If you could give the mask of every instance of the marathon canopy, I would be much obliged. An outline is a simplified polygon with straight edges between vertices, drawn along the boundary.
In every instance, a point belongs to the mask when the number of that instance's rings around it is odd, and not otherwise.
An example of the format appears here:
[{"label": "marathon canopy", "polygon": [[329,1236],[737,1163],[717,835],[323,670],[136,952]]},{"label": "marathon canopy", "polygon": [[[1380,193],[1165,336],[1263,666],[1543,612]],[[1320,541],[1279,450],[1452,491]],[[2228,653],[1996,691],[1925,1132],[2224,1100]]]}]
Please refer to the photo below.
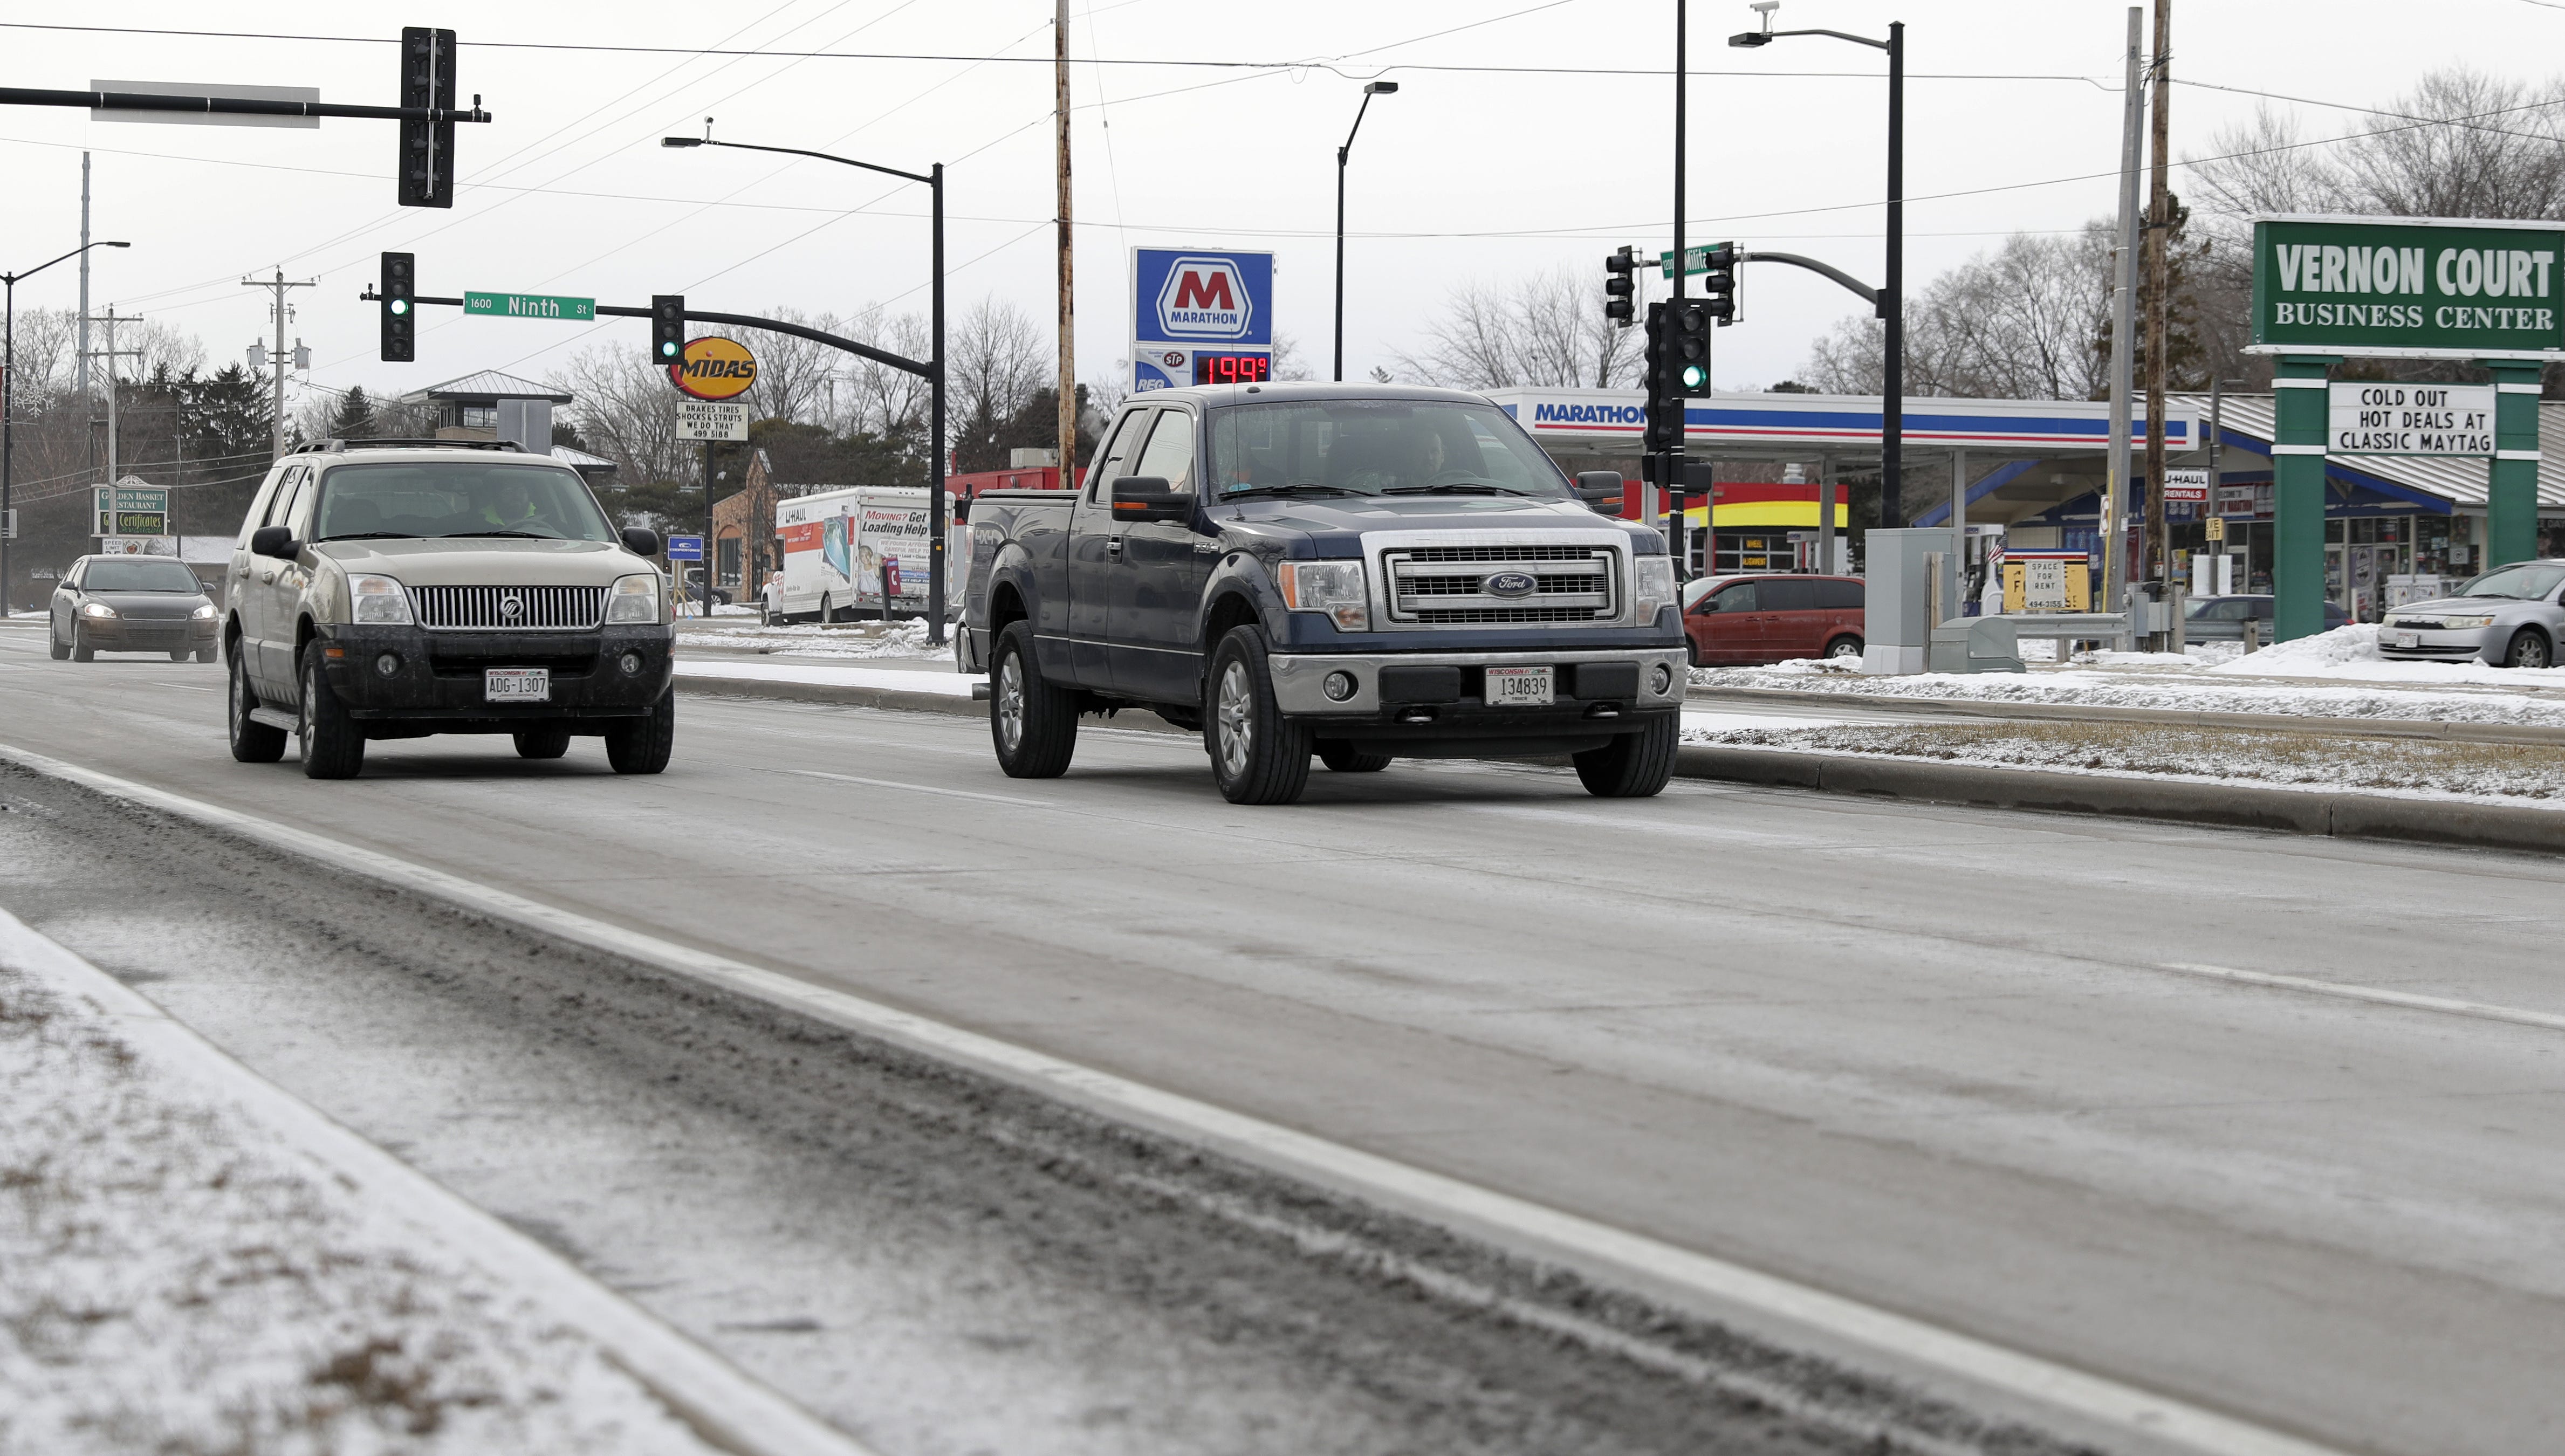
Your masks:
[{"label": "marathon canopy", "polygon": [[[1874,462],[1879,454],[1882,428],[1879,396],[1784,393],[1724,393],[1686,401],[1686,451],[1700,459],[1784,460],[1831,456],[1852,467]],[[1957,449],[1991,459],[2101,457],[2109,439],[2109,405],[2102,401],[2000,400],[1911,397],[1904,402],[1903,447],[1908,458],[1929,457]],[[1639,390],[1516,388],[1487,391],[1549,452],[1558,456],[1634,456],[1640,454],[1645,395]],[[2193,450],[2199,438],[2199,411],[2186,405],[2168,410],[2167,449],[2179,454]],[[2131,444],[2144,445],[2144,421],[2132,425]]]}]

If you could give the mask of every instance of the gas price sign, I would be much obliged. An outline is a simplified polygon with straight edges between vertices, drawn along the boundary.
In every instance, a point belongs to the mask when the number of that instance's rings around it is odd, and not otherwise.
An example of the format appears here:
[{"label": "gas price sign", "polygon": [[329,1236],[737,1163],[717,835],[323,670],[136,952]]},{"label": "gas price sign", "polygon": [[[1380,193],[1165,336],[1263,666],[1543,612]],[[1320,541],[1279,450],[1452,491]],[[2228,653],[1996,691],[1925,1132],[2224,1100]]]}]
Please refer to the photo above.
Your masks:
[{"label": "gas price sign", "polygon": [[1193,360],[1192,381],[1197,384],[1266,382],[1272,377],[1272,359],[1266,354],[1233,354],[1196,351]]}]

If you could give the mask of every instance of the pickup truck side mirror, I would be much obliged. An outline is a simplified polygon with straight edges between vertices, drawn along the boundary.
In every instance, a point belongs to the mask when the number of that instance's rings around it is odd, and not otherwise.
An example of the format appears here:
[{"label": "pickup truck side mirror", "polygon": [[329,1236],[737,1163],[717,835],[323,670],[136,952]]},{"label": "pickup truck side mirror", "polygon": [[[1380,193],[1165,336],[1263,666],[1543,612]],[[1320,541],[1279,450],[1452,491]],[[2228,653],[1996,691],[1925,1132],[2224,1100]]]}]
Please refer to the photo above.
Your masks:
[{"label": "pickup truck side mirror", "polygon": [[1112,482],[1111,501],[1113,519],[1119,522],[1180,521],[1190,518],[1193,502],[1191,494],[1173,492],[1166,477],[1118,477]]},{"label": "pickup truck side mirror", "polygon": [[660,537],[656,531],[646,527],[626,527],[619,532],[619,539],[626,549],[642,557],[657,557],[661,549]]},{"label": "pickup truck side mirror", "polygon": [[1587,471],[1578,473],[1575,478],[1575,491],[1581,500],[1599,513],[1617,515],[1625,499],[1625,481],[1617,471]]},{"label": "pickup truck side mirror", "polygon": [[285,560],[292,560],[297,553],[297,545],[288,526],[263,526],[253,533],[250,543],[250,550],[253,555]]}]

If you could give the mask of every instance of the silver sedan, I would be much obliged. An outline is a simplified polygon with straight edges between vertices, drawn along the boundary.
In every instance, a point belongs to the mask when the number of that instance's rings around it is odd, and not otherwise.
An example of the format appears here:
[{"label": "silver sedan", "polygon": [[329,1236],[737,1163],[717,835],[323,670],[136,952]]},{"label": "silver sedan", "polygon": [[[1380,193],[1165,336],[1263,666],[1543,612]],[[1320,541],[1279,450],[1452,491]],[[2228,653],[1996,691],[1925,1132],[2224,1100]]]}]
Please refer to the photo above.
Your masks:
[{"label": "silver sedan", "polygon": [[2565,591],[2565,561],[2541,560],[2504,566],[2468,581],[2452,596],[2393,608],[2379,627],[2379,649],[2383,657],[2402,660],[2479,660],[2498,666],[2545,668],[2557,663],[2558,644],[2565,639],[2565,606],[2558,600]]}]

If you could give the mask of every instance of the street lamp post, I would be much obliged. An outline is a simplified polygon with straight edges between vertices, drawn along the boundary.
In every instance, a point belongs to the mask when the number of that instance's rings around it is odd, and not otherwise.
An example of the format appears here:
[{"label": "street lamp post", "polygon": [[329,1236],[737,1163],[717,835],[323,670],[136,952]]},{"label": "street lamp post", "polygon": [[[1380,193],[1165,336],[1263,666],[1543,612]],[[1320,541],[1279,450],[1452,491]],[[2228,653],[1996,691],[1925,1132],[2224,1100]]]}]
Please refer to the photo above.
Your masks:
[{"label": "street lamp post", "polygon": [[[929,644],[943,645],[947,580],[946,421],[944,167],[939,161],[923,174],[809,149],[730,142],[703,137],[663,136],[662,146],[674,148],[709,146],[758,150],[826,160],[926,184],[932,194],[931,289],[932,373],[930,379],[930,514],[928,627]],[[1070,481],[1074,461],[1063,461],[1062,481]],[[706,563],[708,593],[712,578],[712,564]],[[885,600],[882,615],[887,623],[890,604]]]},{"label": "street lamp post", "polygon": [[[90,242],[34,268],[15,273],[0,273],[0,294],[5,294],[5,305],[0,305],[0,522],[6,522],[13,505],[14,417],[14,287],[17,282],[96,247],[129,248],[129,241],[100,241]],[[10,539],[0,534],[0,617],[8,616]]]},{"label": "street lamp post", "polygon": [[1762,15],[1766,30],[1733,35],[1731,46],[1754,49],[1784,36],[1824,36],[1885,51],[1888,58],[1887,189],[1885,278],[1876,309],[1885,323],[1882,462],[1881,527],[1894,530],[1902,524],[1902,414],[1903,353],[1902,281],[1903,261],[1903,23],[1892,22],[1885,41],[1829,29],[1769,30],[1777,0],[1760,0],[1749,7]]},{"label": "street lamp post", "polygon": [[1397,94],[1399,83],[1373,80],[1364,87],[1363,99],[1345,143],[1337,149],[1338,178],[1335,241],[1335,269],[1333,347],[1333,378],[1340,383],[1344,376],[1344,247],[1346,192],[1346,170],[1350,149],[1372,97]]}]

